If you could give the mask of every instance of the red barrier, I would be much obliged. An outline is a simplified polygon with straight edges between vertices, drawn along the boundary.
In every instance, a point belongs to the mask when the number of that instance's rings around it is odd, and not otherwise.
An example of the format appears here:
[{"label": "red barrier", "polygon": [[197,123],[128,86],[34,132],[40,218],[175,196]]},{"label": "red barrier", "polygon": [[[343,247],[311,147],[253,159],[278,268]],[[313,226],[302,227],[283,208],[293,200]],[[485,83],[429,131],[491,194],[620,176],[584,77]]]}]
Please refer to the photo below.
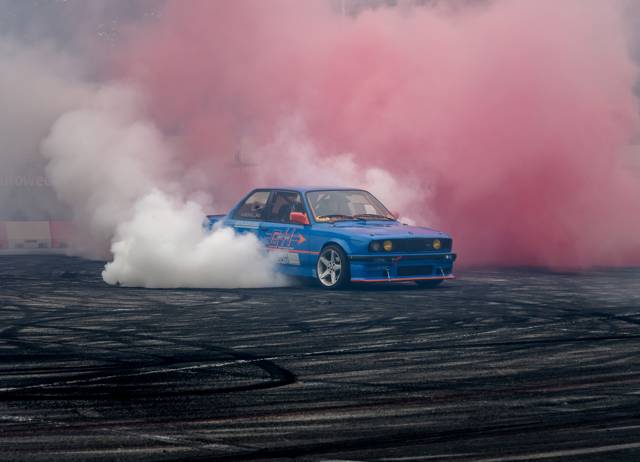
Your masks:
[{"label": "red barrier", "polygon": [[69,247],[71,239],[73,232],[73,228],[71,222],[63,221],[50,221],[49,226],[50,226],[51,242],[51,248],[56,249]]},{"label": "red barrier", "polygon": [[74,233],[74,229],[72,223],[67,221],[0,221],[0,250],[12,250],[28,252],[30,250],[36,250],[40,252],[47,249],[64,249],[70,247]]},{"label": "red barrier", "polygon": [[8,239],[6,229],[4,222],[0,221],[0,249],[5,249],[9,247]]}]

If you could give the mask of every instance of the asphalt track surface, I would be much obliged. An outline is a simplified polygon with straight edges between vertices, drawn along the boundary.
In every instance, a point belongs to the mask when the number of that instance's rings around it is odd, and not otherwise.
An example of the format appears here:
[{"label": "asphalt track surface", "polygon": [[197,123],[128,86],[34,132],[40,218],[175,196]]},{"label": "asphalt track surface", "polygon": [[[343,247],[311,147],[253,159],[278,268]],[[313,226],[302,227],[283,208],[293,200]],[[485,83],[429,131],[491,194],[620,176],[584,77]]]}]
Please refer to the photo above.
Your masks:
[{"label": "asphalt track surface", "polygon": [[276,289],[232,290],[149,290],[108,287],[100,279],[101,264],[65,257],[0,257],[0,461],[86,460],[90,461],[337,460],[517,461],[521,460],[640,461],[640,269],[601,270],[584,273],[554,273],[525,270],[472,270],[439,288],[426,291],[413,286],[361,287],[333,294],[311,286]]}]

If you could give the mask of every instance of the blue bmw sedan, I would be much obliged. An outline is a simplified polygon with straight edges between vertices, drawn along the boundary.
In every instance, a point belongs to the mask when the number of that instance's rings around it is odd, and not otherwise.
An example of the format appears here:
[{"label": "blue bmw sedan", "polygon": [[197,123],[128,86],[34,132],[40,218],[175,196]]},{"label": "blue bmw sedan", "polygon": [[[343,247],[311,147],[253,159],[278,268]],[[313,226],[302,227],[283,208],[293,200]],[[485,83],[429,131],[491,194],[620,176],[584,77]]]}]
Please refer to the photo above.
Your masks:
[{"label": "blue bmw sedan", "polygon": [[315,278],[323,288],[338,289],[350,283],[372,283],[413,281],[425,287],[435,287],[445,280],[454,278],[452,270],[456,255],[452,250],[452,239],[448,234],[425,227],[410,226],[402,223],[378,200],[366,190],[343,188],[262,188],[251,191],[227,215],[209,215],[203,226],[209,231],[218,225],[230,227],[241,233],[254,233],[269,252],[276,252],[281,272],[291,276]]}]

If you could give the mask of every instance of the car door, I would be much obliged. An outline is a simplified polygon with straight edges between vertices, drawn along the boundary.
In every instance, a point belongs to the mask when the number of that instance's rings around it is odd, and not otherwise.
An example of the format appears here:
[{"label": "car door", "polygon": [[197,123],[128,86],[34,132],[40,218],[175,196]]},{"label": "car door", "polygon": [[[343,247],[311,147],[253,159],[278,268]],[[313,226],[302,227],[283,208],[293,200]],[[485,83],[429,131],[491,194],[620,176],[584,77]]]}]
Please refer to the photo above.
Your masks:
[{"label": "car door", "polygon": [[311,226],[290,222],[290,212],[307,212],[301,195],[298,191],[274,190],[271,195],[263,221],[260,226],[260,237],[269,249],[277,253],[279,263],[288,267],[293,275],[297,273],[296,268],[301,268],[305,265],[309,251],[308,238]]},{"label": "car door", "polygon": [[260,231],[260,225],[266,213],[267,205],[271,196],[271,190],[256,190],[249,195],[234,211],[231,218],[230,224],[239,234],[250,233],[255,234],[257,238],[262,238]]}]

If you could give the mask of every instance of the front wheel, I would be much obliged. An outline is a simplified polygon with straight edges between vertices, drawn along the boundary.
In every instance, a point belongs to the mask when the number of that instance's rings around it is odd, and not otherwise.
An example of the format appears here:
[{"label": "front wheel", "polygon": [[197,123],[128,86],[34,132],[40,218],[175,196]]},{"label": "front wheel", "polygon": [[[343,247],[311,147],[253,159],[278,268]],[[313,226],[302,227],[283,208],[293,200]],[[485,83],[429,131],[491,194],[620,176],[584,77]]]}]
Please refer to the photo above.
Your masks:
[{"label": "front wheel", "polygon": [[316,269],[317,279],[321,286],[327,289],[337,289],[343,287],[349,283],[350,279],[350,270],[348,258],[342,248],[334,244],[330,244],[323,248],[318,258]]}]

